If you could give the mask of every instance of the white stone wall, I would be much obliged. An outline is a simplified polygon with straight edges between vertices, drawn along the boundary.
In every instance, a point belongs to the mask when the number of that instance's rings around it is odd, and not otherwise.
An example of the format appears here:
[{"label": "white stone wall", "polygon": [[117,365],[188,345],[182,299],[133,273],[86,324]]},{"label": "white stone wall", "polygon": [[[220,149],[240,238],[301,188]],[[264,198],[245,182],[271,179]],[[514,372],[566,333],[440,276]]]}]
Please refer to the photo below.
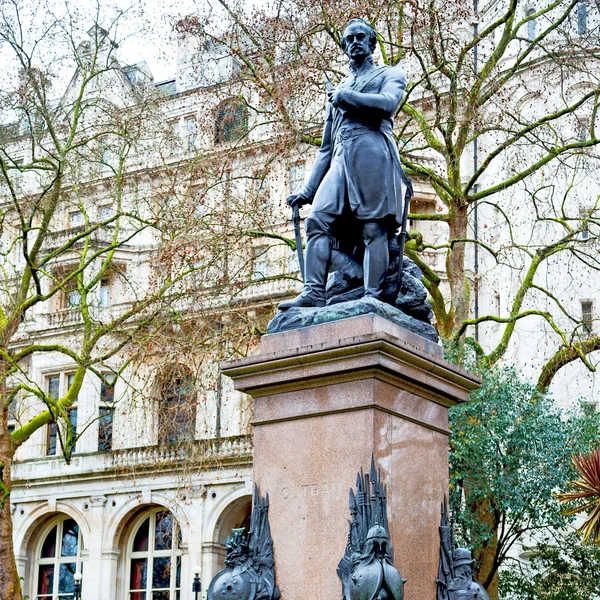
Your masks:
[{"label": "white stone wall", "polygon": [[251,440],[235,447],[224,440],[223,447],[212,455],[213,466],[207,468],[197,464],[178,464],[162,469],[151,463],[152,456],[147,456],[147,469],[119,464],[106,466],[106,455],[90,455],[75,457],[71,465],[66,467],[62,458],[38,461],[27,461],[17,465],[16,476],[24,476],[12,495],[15,551],[24,594],[35,597],[36,563],[47,525],[64,514],[76,520],[83,538],[83,599],[88,600],[126,600],[129,596],[125,576],[128,566],[128,549],[135,519],[154,507],[164,507],[173,513],[181,530],[182,577],[181,600],[192,599],[193,566],[200,565],[203,596],[212,577],[223,565],[225,540],[232,527],[240,525],[239,517],[249,507],[252,486],[251,473]]}]

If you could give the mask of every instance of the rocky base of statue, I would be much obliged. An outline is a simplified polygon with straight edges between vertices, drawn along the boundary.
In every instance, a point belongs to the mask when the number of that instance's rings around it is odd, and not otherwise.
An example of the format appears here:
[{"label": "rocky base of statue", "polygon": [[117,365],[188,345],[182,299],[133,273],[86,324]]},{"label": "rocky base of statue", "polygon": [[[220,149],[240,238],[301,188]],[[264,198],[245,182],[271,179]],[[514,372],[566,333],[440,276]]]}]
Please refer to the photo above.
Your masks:
[{"label": "rocky base of statue", "polygon": [[381,300],[364,297],[363,269],[358,256],[352,256],[339,250],[334,250],[332,258],[332,272],[329,276],[326,289],[327,303],[326,308],[292,308],[278,313],[268,326],[267,333],[274,333],[371,313],[379,315],[398,324],[406,329],[437,343],[439,338],[435,329],[431,324],[433,312],[427,298],[427,292],[422,280],[422,272],[410,258],[403,257],[402,291],[398,293],[399,246],[396,237],[389,242],[390,263],[386,276]]},{"label": "rocky base of statue", "polygon": [[300,328],[367,314],[375,314],[396,323],[402,327],[436,343],[440,340],[433,326],[410,316],[398,309],[374,298],[360,298],[360,299],[332,304],[319,308],[292,308],[285,311],[279,311],[273,319],[269,322],[267,330],[269,334]]},{"label": "rocky base of statue", "polygon": [[[385,303],[398,308],[407,315],[416,319],[430,324],[433,316],[433,312],[427,298],[427,292],[422,280],[422,272],[411,259],[404,256],[403,261],[402,289],[400,294],[398,288],[399,244],[396,237],[389,242],[389,250],[390,262],[385,279],[381,301]],[[360,299],[364,296],[363,277],[363,268],[358,258],[334,249],[332,259],[332,272],[328,279],[326,290],[328,305]]]}]

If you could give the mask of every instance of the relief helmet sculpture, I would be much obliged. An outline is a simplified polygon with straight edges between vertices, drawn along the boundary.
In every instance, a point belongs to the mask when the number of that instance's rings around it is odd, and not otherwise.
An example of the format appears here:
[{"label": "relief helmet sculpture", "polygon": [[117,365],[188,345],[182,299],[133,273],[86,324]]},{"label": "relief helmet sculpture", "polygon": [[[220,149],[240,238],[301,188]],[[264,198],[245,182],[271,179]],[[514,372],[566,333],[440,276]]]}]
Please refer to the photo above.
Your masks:
[{"label": "relief helmet sculpture", "polygon": [[210,583],[208,590],[208,600],[279,600],[280,594],[275,582],[273,551],[273,542],[271,537],[268,516],[268,509],[269,505],[268,496],[261,498],[255,485],[253,507],[249,532],[245,536],[245,528],[232,529],[232,535],[227,539],[226,546],[225,568],[217,573]]},{"label": "relief helmet sculpture", "polygon": [[403,600],[405,581],[393,564],[393,555],[387,518],[387,490],[381,483],[381,475],[375,468],[372,456],[370,474],[359,473],[357,479],[356,493],[350,489],[350,511],[353,519],[349,522],[349,531],[348,540],[344,556],[338,566],[338,575],[342,582],[343,600]]}]

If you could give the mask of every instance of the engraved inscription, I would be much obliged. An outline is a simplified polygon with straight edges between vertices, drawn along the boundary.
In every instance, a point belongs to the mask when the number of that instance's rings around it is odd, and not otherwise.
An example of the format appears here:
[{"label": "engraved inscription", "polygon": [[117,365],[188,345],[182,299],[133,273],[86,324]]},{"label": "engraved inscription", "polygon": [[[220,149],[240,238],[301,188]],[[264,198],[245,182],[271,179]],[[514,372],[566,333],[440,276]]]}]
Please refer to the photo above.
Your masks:
[{"label": "engraved inscription", "polygon": [[304,498],[328,496],[341,493],[343,491],[341,482],[335,482],[331,483],[316,483],[300,485],[296,486],[292,485],[281,487],[280,496],[285,499],[292,498]]}]

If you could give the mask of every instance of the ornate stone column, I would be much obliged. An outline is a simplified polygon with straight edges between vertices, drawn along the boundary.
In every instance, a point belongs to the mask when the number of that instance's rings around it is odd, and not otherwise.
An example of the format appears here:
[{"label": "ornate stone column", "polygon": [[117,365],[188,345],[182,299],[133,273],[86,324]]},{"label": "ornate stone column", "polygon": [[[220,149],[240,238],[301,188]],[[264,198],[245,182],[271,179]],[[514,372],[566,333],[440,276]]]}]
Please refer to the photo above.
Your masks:
[{"label": "ornate stone column", "polygon": [[341,598],[341,585],[335,570],[343,555],[348,532],[348,489],[355,484],[356,469],[369,467],[372,453],[388,489],[388,513],[396,566],[408,581],[405,587],[405,600],[434,600],[438,565],[440,505],[448,488],[448,407],[467,399],[469,391],[478,388],[478,377],[442,359],[442,348],[376,315],[366,315],[262,337],[260,355],[223,363],[223,373],[233,378],[236,389],[254,396],[254,477],[262,492],[270,495],[270,519],[274,548],[276,580],[284,600],[329,600]]}]

